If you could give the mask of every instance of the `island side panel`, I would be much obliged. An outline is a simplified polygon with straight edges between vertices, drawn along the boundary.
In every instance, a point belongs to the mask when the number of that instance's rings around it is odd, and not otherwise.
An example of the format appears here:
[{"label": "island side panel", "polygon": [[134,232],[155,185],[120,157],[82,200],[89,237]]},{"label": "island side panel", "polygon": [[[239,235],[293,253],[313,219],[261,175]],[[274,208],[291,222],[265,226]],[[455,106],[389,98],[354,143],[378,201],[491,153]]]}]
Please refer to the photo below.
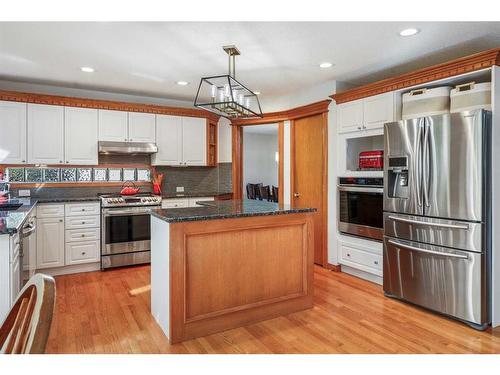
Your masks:
[{"label": "island side panel", "polygon": [[177,223],[172,223],[170,232],[171,266],[171,342],[174,343],[276,317],[312,307],[314,243],[312,213],[307,213],[291,214]]},{"label": "island side panel", "polygon": [[170,338],[170,248],[170,224],[151,215],[151,310],[152,314],[166,336]]}]

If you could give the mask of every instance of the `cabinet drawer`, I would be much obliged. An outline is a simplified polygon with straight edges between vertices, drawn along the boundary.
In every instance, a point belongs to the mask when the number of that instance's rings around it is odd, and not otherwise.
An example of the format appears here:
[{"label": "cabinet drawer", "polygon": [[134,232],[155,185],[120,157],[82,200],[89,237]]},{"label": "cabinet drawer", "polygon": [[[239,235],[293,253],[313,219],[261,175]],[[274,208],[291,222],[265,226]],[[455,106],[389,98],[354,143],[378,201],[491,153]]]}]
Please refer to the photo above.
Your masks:
[{"label": "cabinet drawer", "polygon": [[164,199],[162,202],[162,208],[184,208],[189,207],[189,199],[185,198],[186,199]]},{"label": "cabinet drawer", "polygon": [[74,229],[91,228],[100,227],[100,215],[94,215],[92,216],[71,216],[66,218],[65,223],[65,229]]},{"label": "cabinet drawer", "polygon": [[364,271],[374,273],[381,276],[382,274],[382,255],[376,253],[352,246],[344,244],[341,244],[341,253],[342,263],[355,268],[358,268]]},{"label": "cabinet drawer", "polygon": [[66,230],[65,239],[66,243],[71,242],[78,242],[85,241],[100,240],[100,228],[97,227],[95,228]]},{"label": "cabinet drawer", "polygon": [[99,241],[98,240],[94,241],[89,241],[79,242],[67,243],[65,249],[66,265],[71,265],[76,264],[96,262],[100,260],[100,254]]},{"label": "cabinet drawer", "polygon": [[37,207],[37,217],[40,218],[46,218],[63,217],[64,215],[64,204],[43,204]]},{"label": "cabinet drawer", "polygon": [[73,203],[65,205],[65,216],[75,216],[100,215],[100,203],[96,202],[92,202],[90,203]]}]

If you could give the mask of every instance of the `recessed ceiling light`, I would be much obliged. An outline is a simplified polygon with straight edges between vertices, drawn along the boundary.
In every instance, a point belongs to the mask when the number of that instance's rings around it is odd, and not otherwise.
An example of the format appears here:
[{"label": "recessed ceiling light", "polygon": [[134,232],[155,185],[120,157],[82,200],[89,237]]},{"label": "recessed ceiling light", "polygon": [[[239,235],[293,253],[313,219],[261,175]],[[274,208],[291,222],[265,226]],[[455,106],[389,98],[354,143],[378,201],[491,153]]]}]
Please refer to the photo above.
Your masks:
[{"label": "recessed ceiling light", "polygon": [[184,86],[188,85],[188,82],[186,81],[177,81],[177,85]]},{"label": "recessed ceiling light", "polygon": [[260,95],[262,93],[259,91],[254,91],[255,96],[256,95]]},{"label": "recessed ceiling light", "polygon": [[324,62],[319,65],[321,69],[322,68],[329,68],[333,66],[333,64],[329,62]]},{"label": "recessed ceiling light", "polygon": [[416,28],[408,28],[401,31],[400,31],[399,35],[405,37],[409,36],[412,36],[418,33],[420,31]]},{"label": "recessed ceiling light", "polygon": [[81,67],[81,71],[84,72],[89,73],[93,73],[95,71],[94,68],[90,67]]}]

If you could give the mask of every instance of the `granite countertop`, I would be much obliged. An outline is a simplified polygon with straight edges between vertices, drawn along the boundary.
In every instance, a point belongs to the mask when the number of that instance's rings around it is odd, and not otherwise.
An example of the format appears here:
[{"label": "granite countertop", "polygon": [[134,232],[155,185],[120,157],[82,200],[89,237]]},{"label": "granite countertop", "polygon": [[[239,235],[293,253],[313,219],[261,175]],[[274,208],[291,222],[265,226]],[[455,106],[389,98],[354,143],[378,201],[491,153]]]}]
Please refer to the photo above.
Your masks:
[{"label": "granite countertop", "polygon": [[46,203],[58,203],[85,202],[100,202],[100,198],[96,196],[92,196],[94,197],[61,197],[39,198],[35,198],[36,201],[41,204]]},{"label": "granite countertop", "polygon": [[17,232],[23,225],[25,221],[37,203],[37,201],[32,199],[11,199],[6,202],[9,204],[22,203],[22,206],[15,210],[5,211],[0,210],[0,235],[7,234],[13,234]]},{"label": "granite countertop", "polygon": [[58,197],[44,198],[13,198],[6,202],[10,204],[22,203],[22,206],[15,210],[2,211],[0,207],[0,235],[5,234],[12,234],[17,232],[22,226],[34,207],[38,204],[51,203],[60,203],[83,202],[100,202],[100,198],[93,196],[95,197],[72,197],[62,198]]},{"label": "granite countertop", "polygon": [[214,191],[210,191],[212,192],[194,192],[172,193],[163,193],[162,196],[163,199],[176,198],[204,197],[217,196],[229,194],[232,194],[232,191],[226,192]]},{"label": "granite countertop", "polygon": [[315,212],[316,208],[292,208],[288,205],[280,205],[277,203],[255,200],[227,200],[225,201],[199,202],[203,207],[166,209],[155,209],[151,210],[151,215],[167,222],[176,223],[174,222],[196,221],[257,216],[277,215],[310,212]]}]

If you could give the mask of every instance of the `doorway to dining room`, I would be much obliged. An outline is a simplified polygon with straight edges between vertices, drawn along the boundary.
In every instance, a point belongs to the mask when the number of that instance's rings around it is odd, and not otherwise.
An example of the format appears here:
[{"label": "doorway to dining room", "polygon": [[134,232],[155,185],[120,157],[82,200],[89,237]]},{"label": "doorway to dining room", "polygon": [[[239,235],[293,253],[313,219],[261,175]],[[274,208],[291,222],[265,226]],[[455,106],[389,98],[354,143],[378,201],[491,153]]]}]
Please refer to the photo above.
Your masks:
[{"label": "doorway to dining room", "polygon": [[254,199],[274,202],[278,202],[279,192],[279,149],[278,124],[267,124],[261,125],[243,126],[243,158],[242,189],[244,197],[248,199]]}]

